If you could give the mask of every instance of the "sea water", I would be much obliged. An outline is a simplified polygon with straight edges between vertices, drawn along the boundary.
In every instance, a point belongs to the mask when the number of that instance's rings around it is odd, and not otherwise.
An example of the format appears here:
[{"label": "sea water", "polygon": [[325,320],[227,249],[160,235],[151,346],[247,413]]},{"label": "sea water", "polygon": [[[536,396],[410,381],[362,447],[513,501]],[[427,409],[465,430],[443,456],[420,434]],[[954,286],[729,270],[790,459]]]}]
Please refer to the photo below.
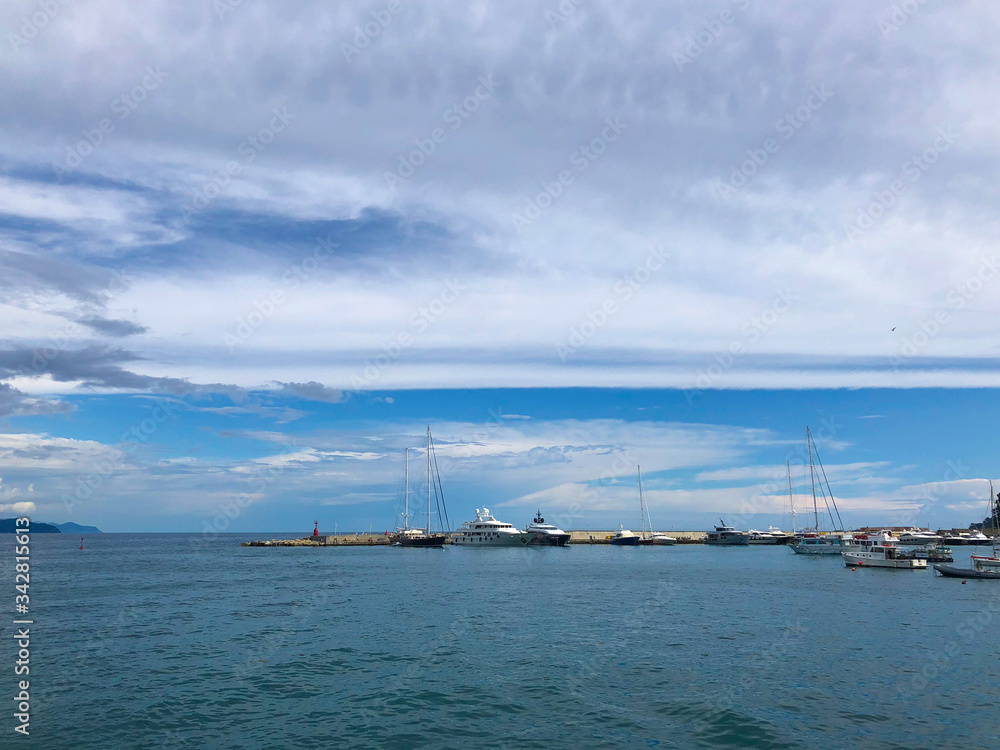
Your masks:
[{"label": "sea water", "polygon": [[[460,748],[954,748],[998,747],[1000,581],[950,580],[931,572],[847,568],[840,559],[797,556],[784,547],[587,547],[515,549],[289,548],[242,548],[240,540],[275,536],[93,534],[79,551],[79,537],[33,534],[31,572],[30,738],[14,734],[13,699],[0,719],[4,748]],[[0,580],[7,582],[13,621],[13,536],[1,536]],[[15,647],[7,637],[0,695],[16,697]],[[971,548],[955,548],[956,564],[966,564]]]}]

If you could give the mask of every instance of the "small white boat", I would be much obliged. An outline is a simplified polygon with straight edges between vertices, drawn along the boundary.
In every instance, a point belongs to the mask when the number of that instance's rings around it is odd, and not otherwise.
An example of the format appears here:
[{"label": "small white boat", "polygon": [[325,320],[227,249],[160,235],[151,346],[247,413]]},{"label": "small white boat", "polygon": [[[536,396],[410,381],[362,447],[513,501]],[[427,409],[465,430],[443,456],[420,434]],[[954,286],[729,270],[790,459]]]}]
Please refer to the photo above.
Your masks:
[{"label": "small white boat", "polygon": [[972,555],[971,558],[976,569],[979,570],[985,570],[1000,571],[1000,560],[994,552],[994,556],[986,556]]},{"label": "small white boat", "polygon": [[858,534],[844,541],[842,556],[846,565],[850,567],[875,567],[899,569],[927,569],[927,560],[918,558],[899,549],[897,542],[887,530],[872,534]]}]

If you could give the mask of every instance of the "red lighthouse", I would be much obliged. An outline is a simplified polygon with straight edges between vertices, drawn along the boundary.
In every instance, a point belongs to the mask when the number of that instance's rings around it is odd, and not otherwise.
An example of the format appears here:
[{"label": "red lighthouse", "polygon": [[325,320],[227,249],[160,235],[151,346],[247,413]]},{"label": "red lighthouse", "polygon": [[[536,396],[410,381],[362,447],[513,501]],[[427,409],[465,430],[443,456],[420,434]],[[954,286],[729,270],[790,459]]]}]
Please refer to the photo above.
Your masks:
[{"label": "red lighthouse", "polygon": [[318,531],[318,521],[314,521],[315,527],[314,526],[314,531],[312,535],[313,537],[317,537],[319,536]]}]

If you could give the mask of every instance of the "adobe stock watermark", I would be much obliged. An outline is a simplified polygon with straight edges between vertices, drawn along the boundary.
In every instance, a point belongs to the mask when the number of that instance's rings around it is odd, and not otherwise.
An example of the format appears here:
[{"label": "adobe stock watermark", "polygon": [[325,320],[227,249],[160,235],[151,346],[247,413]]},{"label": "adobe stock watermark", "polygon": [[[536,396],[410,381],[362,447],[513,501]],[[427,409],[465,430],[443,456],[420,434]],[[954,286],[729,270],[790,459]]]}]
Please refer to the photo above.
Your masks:
[{"label": "adobe stock watermark", "polygon": [[581,6],[585,4],[588,0],[562,0],[554,10],[550,9],[545,11],[544,17],[550,28],[554,30],[568,20],[576,11]]},{"label": "adobe stock watermark", "polygon": [[386,369],[399,359],[402,355],[415,341],[415,337],[423,333],[454,304],[468,287],[455,279],[445,281],[438,295],[429,303],[420,307],[408,317],[409,328],[398,331],[389,341],[383,344],[379,353],[364,360],[364,367],[361,372],[350,377],[351,387],[357,392],[365,389],[377,381]]},{"label": "adobe stock watermark", "polygon": [[[683,52],[675,51],[673,55],[673,59],[678,72],[682,72],[685,66],[689,65],[697,59],[722,36],[726,28],[736,20],[736,14],[733,10],[726,8],[705,22],[702,29],[698,30],[694,35],[687,37]],[[731,0],[732,4],[739,10],[745,10],[750,4],[750,0]]]},{"label": "adobe stock watermark", "polygon": [[70,5],[70,0],[38,0],[38,10],[28,15],[23,16],[21,25],[19,29],[20,33],[10,32],[6,36],[11,46],[11,52],[16,54],[20,48],[26,45],[38,36],[61,11],[64,6]]},{"label": "adobe stock watermark", "polygon": [[983,258],[977,271],[961,283],[953,286],[947,294],[945,300],[948,309],[943,308],[935,310],[930,316],[918,322],[916,331],[902,338],[897,350],[888,354],[889,362],[894,372],[898,372],[900,367],[918,354],[952,322],[953,318],[949,310],[956,312],[968,308],[987,284],[995,278],[1000,268],[1000,260],[994,255],[989,258]]},{"label": "adobe stock watermark", "polygon": [[[770,162],[771,158],[780,151],[781,145],[776,137],[767,137],[759,148],[746,150],[748,158],[740,163],[733,166],[730,176],[728,180],[717,179],[712,189],[719,197],[728,199],[734,195],[761,169]],[[788,142],[834,94],[823,84],[818,87],[812,87],[804,103],[778,120],[775,125],[775,132]]]},{"label": "adobe stock watermark", "polygon": [[[438,147],[448,140],[449,134],[443,127],[435,127],[425,139],[418,138],[413,141],[417,148],[404,155],[398,155],[398,165],[394,171],[385,171],[384,176],[388,188],[394,192],[397,185],[409,178],[437,151]],[[493,78],[492,73],[478,78],[479,84],[472,93],[448,108],[442,116],[443,121],[450,125],[451,132],[458,130],[471,115],[485,102],[490,99],[500,84]]]},{"label": "adobe stock watermark", "polygon": [[660,271],[671,257],[670,253],[661,248],[653,248],[643,262],[616,282],[610,295],[599,305],[585,314],[586,319],[576,326],[572,326],[566,339],[556,343],[555,350],[560,359],[564,363],[585,345],[622,309],[622,305],[630,300],[653,276],[656,272]]},{"label": "adobe stock watermark", "polygon": [[357,25],[354,29],[353,44],[341,42],[340,49],[348,63],[351,63],[389,26],[393,18],[401,12],[403,7],[400,0],[389,0],[385,8],[370,12],[371,19],[362,24]]},{"label": "adobe stock watermark", "polygon": [[224,168],[212,173],[210,179],[197,190],[188,204],[183,207],[183,212],[187,215],[203,211],[231,185],[233,178],[241,173],[244,166],[253,163],[256,159],[275,139],[278,134],[282,133],[296,116],[288,112],[287,107],[272,109],[272,116],[268,124],[262,127],[239,144],[236,151],[241,160],[229,160]]},{"label": "adobe stock watermark", "polygon": [[774,327],[781,318],[793,308],[800,296],[788,288],[776,292],[774,299],[758,314],[752,316],[741,330],[741,338],[734,340],[725,350],[714,355],[715,363],[697,371],[693,385],[683,390],[688,404],[693,403],[693,397],[710,388],[730,370],[734,367],[738,360],[748,352],[748,348]]},{"label": "adobe stock watermark", "polygon": [[889,15],[885,18],[879,19],[876,25],[884,42],[890,36],[903,28],[920,10],[922,6],[926,4],[927,0],[904,0],[900,3],[895,4],[891,7]]},{"label": "adobe stock watermark", "polygon": [[950,127],[940,127],[935,131],[937,135],[932,144],[919,153],[915,154],[902,165],[900,173],[889,185],[887,189],[873,192],[873,201],[859,209],[855,221],[844,223],[843,228],[849,245],[861,237],[898,202],[899,198],[906,192],[907,184],[915,184],[938,160],[942,154],[947,152],[956,143],[957,137]]},{"label": "adobe stock watermark", "polygon": [[313,253],[291,267],[282,275],[281,286],[276,287],[268,294],[252,303],[253,310],[236,319],[236,326],[231,332],[224,333],[223,340],[229,352],[233,353],[237,347],[243,344],[270,319],[274,316],[278,309],[287,302],[289,292],[296,290],[303,282],[307,281],[332,254],[339,245],[329,237],[317,240]]},{"label": "adobe stock watermark", "polygon": [[[103,117],[92,127],[82,131],[83,139],[73,145],[67,146],[65,155],[61,162],[53,164],[56,175],[59,179],[75,170],[116,131],[117,123],[110,117]],[[157,65],[146,67],[140,82],[130,90],[121,94],[113,99],[110,104],[110,110],[116,117],[118,123],[127,120],[132,114],[162,83],[169,75]]]},{"label": "adobe stock watermark", "polygon": [[[524,199],[524,207],[521,212],[516,211],[511,214],[510,218],[515,229],[521,234],[553,204],[575,180],[575,175],[568,169],[563,169],[550,181],[542,181],[542,191],[533,198]],[[608,150],[609,145],[617,140],[628,127],[618,116],[606,118],[605,125],[599,135],[592,138],[590,142],[574,150],[569,157],[570,164],[576,168],[577,173],[582,173],[595,161]]]}]

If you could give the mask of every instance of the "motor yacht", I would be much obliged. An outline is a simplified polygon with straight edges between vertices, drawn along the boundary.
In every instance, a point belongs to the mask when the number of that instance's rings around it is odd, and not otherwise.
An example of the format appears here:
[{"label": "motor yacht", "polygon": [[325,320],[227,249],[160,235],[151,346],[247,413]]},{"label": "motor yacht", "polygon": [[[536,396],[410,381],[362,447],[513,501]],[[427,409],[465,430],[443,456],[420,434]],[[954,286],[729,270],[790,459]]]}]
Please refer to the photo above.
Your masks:
[{"label": "motor yacht", "polygon": [[635,546],[639,545],[640,537],[629,530],[625,530],[620,524],[620,529],[610,538],[610,542],[612,545],[623,546]]},{"label": "motor yacht", "polygon": [[974,545],[991,545],[995,541],[978,530],[968,535],[968,539],[967,544]]},{"label": "motor yacht", "polygon": [[743,532],[735,530],[734,528],[726,525],[723,519],[720,519],[721,526],[715,526],[713,531],[707,532],[706,539],[706,544],[724,546],[743,546],[749,544],[749,535]]},{"label": "motor yacht", "polygon": [[539,510],[538,510],[534,519],[525,529],[525,532],[530,535],[528,543],[532,545],[555,546],[566,546],[570,540],[571,536],[570,534],[551,524],[546,523]]},{"label": "motor yacht", "polygon": [[777,538],[772,534],[768,532],[762,532],[755,529],[750,529],[747,533],[749,545],[773,545],[777,543]]},{"label": "motor yacht", "polygon": [[455,533],[452,542],[456,545],[484,547],[496,547],[525,546],[530,542],[532,535],[525,531],[518,530],[514,525],[497,521],[490,513],[488,507],[481,510],[476,508],[476,516],[474,520],[465,522],[459,531]]},{"label": "motor yacht", "polygon": [[900,532],[898,539],[898,543],[905,545],[923,545],[935,543],[942,541],[941,537],[928,530],[923,530],[915,528]]}]

